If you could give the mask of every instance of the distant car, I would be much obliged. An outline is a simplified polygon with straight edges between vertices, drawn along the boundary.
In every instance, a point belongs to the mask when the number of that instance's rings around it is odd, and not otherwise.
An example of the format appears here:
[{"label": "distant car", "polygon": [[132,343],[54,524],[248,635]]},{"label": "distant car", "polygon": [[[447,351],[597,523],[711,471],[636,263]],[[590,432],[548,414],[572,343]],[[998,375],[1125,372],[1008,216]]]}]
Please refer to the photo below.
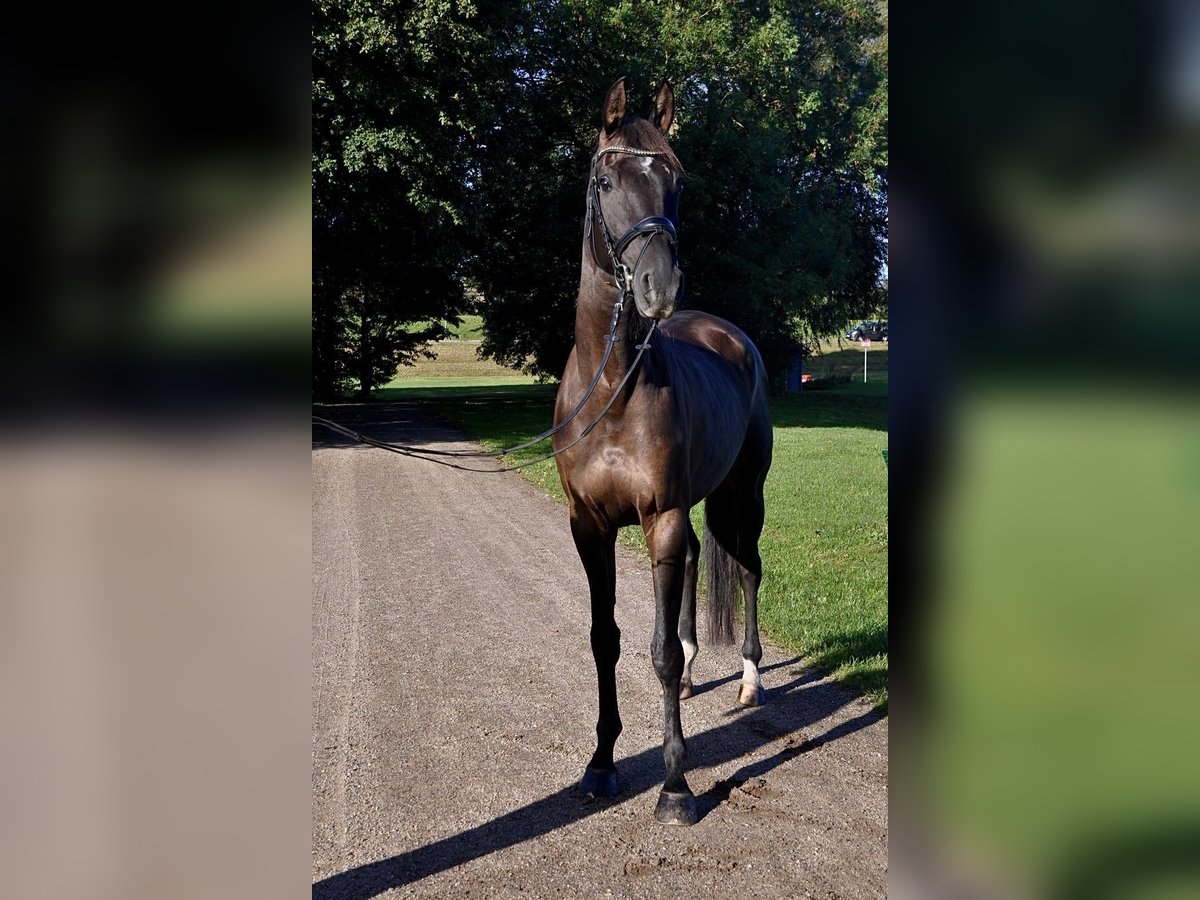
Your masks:
[{"label": "distant car", "polygon": [[846,339],[853,341],[859,341],[863,339],[888,341],[888,323],[884,321],[867,321],[852,327],[845,335]]}]

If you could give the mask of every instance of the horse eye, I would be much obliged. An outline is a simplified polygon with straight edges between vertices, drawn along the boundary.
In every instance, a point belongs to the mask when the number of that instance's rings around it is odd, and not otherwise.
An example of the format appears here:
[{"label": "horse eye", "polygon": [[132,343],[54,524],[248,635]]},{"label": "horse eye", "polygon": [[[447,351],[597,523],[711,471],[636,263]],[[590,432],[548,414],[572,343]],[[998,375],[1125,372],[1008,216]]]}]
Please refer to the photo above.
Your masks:
[{"label": "horse eye", "polygon": [[676,184],[676,188],[677,192],[682,192],[684,188],[684,183],[681,178]]},{"label": "horse eye", "polygon": [[611,189],[612,185],[610,180],[608,176],[600,176],[600,178],[598,179],[601,189],[607,192]]}]

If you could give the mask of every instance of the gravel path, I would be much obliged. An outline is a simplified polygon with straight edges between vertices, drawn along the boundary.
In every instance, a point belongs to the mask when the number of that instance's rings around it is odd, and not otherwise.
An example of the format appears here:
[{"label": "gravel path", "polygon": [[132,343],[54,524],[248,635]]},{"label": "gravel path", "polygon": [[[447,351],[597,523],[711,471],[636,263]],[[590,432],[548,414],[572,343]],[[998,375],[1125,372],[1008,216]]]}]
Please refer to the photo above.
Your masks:
[{"label": "gravel path", "polygon": [[[312,464],[313,619],[313,891],[316,898],[420,897],[885,897],[887,866],[887,723],[864,700],[803,667],[794,656],[767,643],[762,666],[768,705],[750,712],[734,706],[741,666],[737,648],[702,648],[694,669],[698,695],[683,704],[683,724],[690,754],[688,776],[703,818],[692,828],[663,828],[652,819],[662,775],[660,690],[648,656],[654,609],[648,561],[618,546],[618,623],[623,633],[618,683],[624,731],[616,749],[624,794],[614,801],[587,801],[573,789],[593,749],[596,703],[586,582],[569,534],[565,510],[516,474],[486,475],[461,472],[361,446],[314,428]],[[473,446],[411,405],[334,407],[321,414],[383,438],[446,448]]]}]

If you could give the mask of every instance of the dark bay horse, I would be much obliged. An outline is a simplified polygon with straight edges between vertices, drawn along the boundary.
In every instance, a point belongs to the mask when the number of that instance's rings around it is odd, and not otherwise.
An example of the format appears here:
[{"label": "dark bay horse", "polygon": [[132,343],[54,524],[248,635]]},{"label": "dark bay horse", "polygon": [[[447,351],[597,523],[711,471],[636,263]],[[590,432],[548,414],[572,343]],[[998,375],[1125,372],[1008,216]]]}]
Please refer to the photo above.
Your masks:
[{"label": "dark bay horse", "polygon": [[[651,659],[663,687],[665,782],[655,810],[658,822],[690,825],[697,820],[696,801],[684,778],[685,748],[678,704],[692,695],[691,665],[696,655],[696,582],[701,545],[689,521],[690,508],[705,499],[705,560],[708,572],[710,636],[732,643],[735,591],[742,589],[745,610],[744,671],[737,702],[748,707],[764,702],[757,666],[762,656],[757,627],[756,598],[763,571],[757,545],[764,522],[763,486],[771,462],[772,434],[767,403],[767,380],[760,354],[744,332],[724,320],[696,311],[675,311],[683,281],[674,250],[683,169],[665,138],[674,117],[674,94],[665,80],[656,92],[652,122],[626,115],[626,92],[623,78],[610,89],[602,109],[602,126],[591,168],[574,345],[558,393],[554,421],[563,421],[579,404],[600,369],[596,385],[574,421],[554,437],[559,473],[568,500],[572,533],[589,581],[592,618],[591,642],[598,675],[599,709],[596,750],[579,785],[584,793],[613,797],[619,789],[612,751],[621,729],[615,679],[620,633],[615,621],[615,537],[620,526],[640,524],[651,555],[656,612]],[[599,419],[592,432],[581,440],[586,424]]]}]

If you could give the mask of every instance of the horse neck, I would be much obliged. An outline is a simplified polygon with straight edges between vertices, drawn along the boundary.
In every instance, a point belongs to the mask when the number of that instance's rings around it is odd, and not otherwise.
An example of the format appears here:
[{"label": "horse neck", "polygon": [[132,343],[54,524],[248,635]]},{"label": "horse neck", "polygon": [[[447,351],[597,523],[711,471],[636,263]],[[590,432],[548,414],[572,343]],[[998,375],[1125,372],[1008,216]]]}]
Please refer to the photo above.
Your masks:
[{"label": "horse neck", "polygon": [[[607,347],[606,337],[609,333],[613,308],[619,292],[611,276],[596,265],[585,248],[582,267],[575,326],[575,349],[576,363],[585,379],[590,380],[599,366]],[[611,384],[622,377],[632,363],[635,356],[637,339],[632,326],[636,313],[632,296],[626,300],[615,334],[620,339],[615,343],[605,370],[605,380]]]}]

